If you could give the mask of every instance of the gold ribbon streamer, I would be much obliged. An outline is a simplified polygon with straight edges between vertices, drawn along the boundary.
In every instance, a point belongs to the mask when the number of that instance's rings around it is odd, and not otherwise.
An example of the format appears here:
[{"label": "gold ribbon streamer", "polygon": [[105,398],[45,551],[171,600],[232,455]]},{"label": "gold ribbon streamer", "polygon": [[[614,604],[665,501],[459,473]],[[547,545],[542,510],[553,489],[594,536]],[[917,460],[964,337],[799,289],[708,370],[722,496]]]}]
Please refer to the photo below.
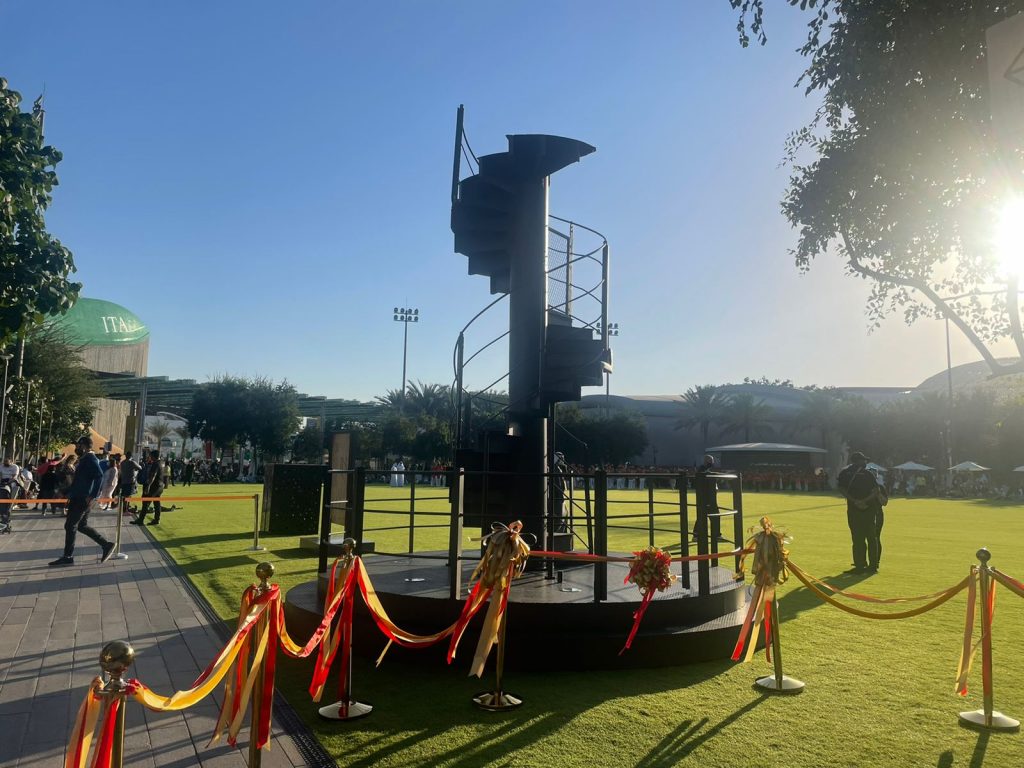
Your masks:
[{"label": "gold ribbon streamer", "polygon": [[103,702],[96,694],[103,684],[102,678],[96,677],[92,682],[78,711],[66,754],[64,764],[65,768],[85,768],[92,743],[93,737],[101,711]]},{"label": "gold ribbon streamer", "polygon": [[975,654],[980,640],[972,646],[973,631],[976,609],[976,602],[978,579],[978,571],[976,566],[971,567],[971,579],[968,586],[964,635],[957,671],[956,692],[963,697],[967,694],[967,682]]},{"label": "gold ribbon streamer", "polygon": [[939,606],[946,602],[968,586],[972,576],[965,577],[962,581],[940,594],[938,598],[924,605],[907,611],[888,613],[871,612],[845,605],[818,588],[807,574],[790,561],[788,565],[789,569],[798,579],[821,599],[839,609],[857,616],[873,619],[888,620],[908,618],[922,614]]},{"label": "gold ribbon streamer", "polygon": [[237,658],[248,633],[243,634],[243,630],[251,625],[269,606],[268,601],[254,605],[242,621],[240,628],[225,647],[206,675],[199,684],[189,689],[176,692],[170,696],[162,696],[149,689],[141,683],[137,683],[133,698],[151,711],[163,712],[184,710],[196,704],[212,692],[231,668],[232,664]]}]

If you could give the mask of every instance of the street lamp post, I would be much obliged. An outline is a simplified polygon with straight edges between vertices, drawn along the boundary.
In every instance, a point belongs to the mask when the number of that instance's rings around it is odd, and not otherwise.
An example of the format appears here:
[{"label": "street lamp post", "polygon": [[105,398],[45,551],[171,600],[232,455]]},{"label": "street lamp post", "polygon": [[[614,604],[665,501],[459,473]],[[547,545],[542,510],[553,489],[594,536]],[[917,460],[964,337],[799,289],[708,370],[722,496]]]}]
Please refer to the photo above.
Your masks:
[{"label": "street lamp post", "polygon": [[42,455],[41,451],[42,445],[43,414],[45,405],[45,398],[40,398],[39,419],[37,437],[37,449],[36,453],[37,461]]},{"label": "street lamp post", "polygon": [[21,453],[20,456],[22,465],[24,465],[26,457],[26,452],[28,440],[28,428],[29,408],[30,398],[33,381],[30,377],[29,379],[25,379],[26,385],[26,390],[24,416],[22,435]]},{"label": "street lamp post", "polygon": [[0,390],[0,454],[5,454],[6,440],[6,434],[5,430],[6,426],[8,383],[7,385],[9,363],[13,356],[12,354],[0,354],[0,358],[4,359],[4,373],[2,390]]},{"label": "street lamp post", "polygon": [[419,312],[418,308],[395,307],[393,311],[393,320],[397,322],[402,322],[404,326],[403,345],[402,381],[401,396],[401,410],[404,411],[404,406],[406,393],[407,371],[407,356],[408,326],[410,322],[415,323],[419,321]]}]

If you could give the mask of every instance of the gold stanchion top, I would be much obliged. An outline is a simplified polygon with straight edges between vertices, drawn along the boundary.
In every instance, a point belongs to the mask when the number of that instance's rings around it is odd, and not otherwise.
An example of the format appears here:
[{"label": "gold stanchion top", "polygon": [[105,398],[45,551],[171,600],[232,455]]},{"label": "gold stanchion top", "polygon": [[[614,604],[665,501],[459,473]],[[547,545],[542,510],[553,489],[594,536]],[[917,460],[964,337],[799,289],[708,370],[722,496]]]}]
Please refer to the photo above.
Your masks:
[{"label": "gold stanchion top", "polygon": [[262,562],[256,566],[256,575],[260,582],[257,588],[261,591],[265,591],[270,588],[269,581],[273,576],[275,572],[275,566],[269,562]]},{"label": "gold stanchion top", "polygon": [[983,547],[977,551],[976,556],[979,561],[984,564],[987,564],[991,558],[991,554],[988,549]]},{"label": "gold stanchion top", "polygon": [[120,640],[107,643],[101,650],[99,662],[104,672],[110,677],[104,686],[104,691],[122,690],[125,686],[122,676],[127,668],[133,664],[135,657],[135,650],[127,641]]}]

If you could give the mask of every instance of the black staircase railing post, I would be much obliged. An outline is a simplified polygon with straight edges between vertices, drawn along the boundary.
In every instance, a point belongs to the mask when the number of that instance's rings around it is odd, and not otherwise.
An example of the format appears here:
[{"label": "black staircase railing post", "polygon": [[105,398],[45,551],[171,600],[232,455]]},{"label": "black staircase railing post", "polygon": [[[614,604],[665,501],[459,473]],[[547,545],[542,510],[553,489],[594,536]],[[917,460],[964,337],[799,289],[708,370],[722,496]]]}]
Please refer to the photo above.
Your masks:
[{"label": "black staircase railing post", "polygon": [[[709,555],[709,522],[708,518],[709,500],[709,489],[713,484],[707,475],[696,475],[694,478],[696,502],[696,516],[695,535],[698,555]],[[708,560],[699,560],[697,566],[699,595],[706,598],[710,593],[710,565]]]},{"label": "black staircase railing post", "polygon": [[318,574],[327,571],[327,563],[329,556],[329,549],[331,534],[333,510],[331,494],[332,486],[332,476],[329,468],[325,466],[322,487],[322,503],[320,525],[320,537],[318,551]]},{"label": "black staircase railing post", "polygon": [[[738,472],[734,481],[733,490],[733,499],[732,506],[735,511],[734,516],[734,549],[738,550],[742,548],[744,544],[744,537],[742,476]],[[735,559],[735,569],[738,573],[740,566],[741,556],[737,555]]]},{"label": "black staircase railing post", "polygon": [[455,438],[454,442],[456,449],[464,449],[463,440],[464,419],[462,410],[463,408],[464,366],[464,348],[465,342],[464,333],[460,332],[458,337],[457,346],[456,375],[456,398],[455,419],[456,423]]},{"label": "black staircase railing post", "polygon": [[648,494],[648,520],[649,546],[653,547],[655,544],[655,517],[654,494],[653,485],[647,488]]},{"label": "black staircase railing post", "polygon": [[366,489],[366,470],[362,467],[355,469],[354,498],[350,513],[350,521],[346,519],[346,537],[354,539],[356,543],[356,554],[362,554],[363,536]]},{"label": "black staircase railing post", "polygon": [[464,489],[465,481],[464,470],[461,468],[449,473],[449,485],[451,489],[451,514],[449,530],[448,557],[449,585],[449,598],[456,601],[461,599],[461,544],[463,537],[464,505]]},{"label": "black staircase railing post", "polygon": [[[680,472],[676,475],[679,509],[681,546],[681,554],[685,557],[689,555],[690,539],[689,511],[688,502],[688,479],[686,473]],[[682,586],[689,590],[691,586],[690,563],[683,561],[681,565],[681,576]]]},{"label": "black staircase railing post", "polygon": [[584,491],[584,499],[587,533],[587,542],[588,552],[594,554],[594,534],[592,518],[592,509],[590,489],[590,483],[593,482],[594,475],[583,475]]},{"label": "black staircase railing post", "polygon": [[[608,556],[608,518],[607,495],[607,473],[603,470],[597,470],[594,475],[595,479],[594,540],[594,554],[604,557]],[[600,602],[607,599],[608,570],[606,562],[599,562],[594,565],[594,603]]]},{"label": "black staircase railing post", "polygon": [[415,518],[416,496],[416,487],[417,473],[413,472],[409,483],[410,489],[409,524],[408,541],[408,552],[411,553],[415,551]]}]

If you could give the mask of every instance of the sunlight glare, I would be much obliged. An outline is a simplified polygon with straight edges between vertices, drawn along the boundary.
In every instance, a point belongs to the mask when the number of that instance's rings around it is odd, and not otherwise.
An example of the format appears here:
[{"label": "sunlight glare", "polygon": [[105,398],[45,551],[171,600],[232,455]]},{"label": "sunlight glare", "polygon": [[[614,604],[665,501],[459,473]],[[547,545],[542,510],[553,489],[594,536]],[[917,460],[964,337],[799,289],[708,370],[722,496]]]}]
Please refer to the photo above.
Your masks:
[{"label": "sunlight glare", "polygon": [[999,213],[994,239],[996,253],[1001,270],[1006,273],[1019,276],[1024,275],[1024,197],[1015,197],[1005,202]]}]

